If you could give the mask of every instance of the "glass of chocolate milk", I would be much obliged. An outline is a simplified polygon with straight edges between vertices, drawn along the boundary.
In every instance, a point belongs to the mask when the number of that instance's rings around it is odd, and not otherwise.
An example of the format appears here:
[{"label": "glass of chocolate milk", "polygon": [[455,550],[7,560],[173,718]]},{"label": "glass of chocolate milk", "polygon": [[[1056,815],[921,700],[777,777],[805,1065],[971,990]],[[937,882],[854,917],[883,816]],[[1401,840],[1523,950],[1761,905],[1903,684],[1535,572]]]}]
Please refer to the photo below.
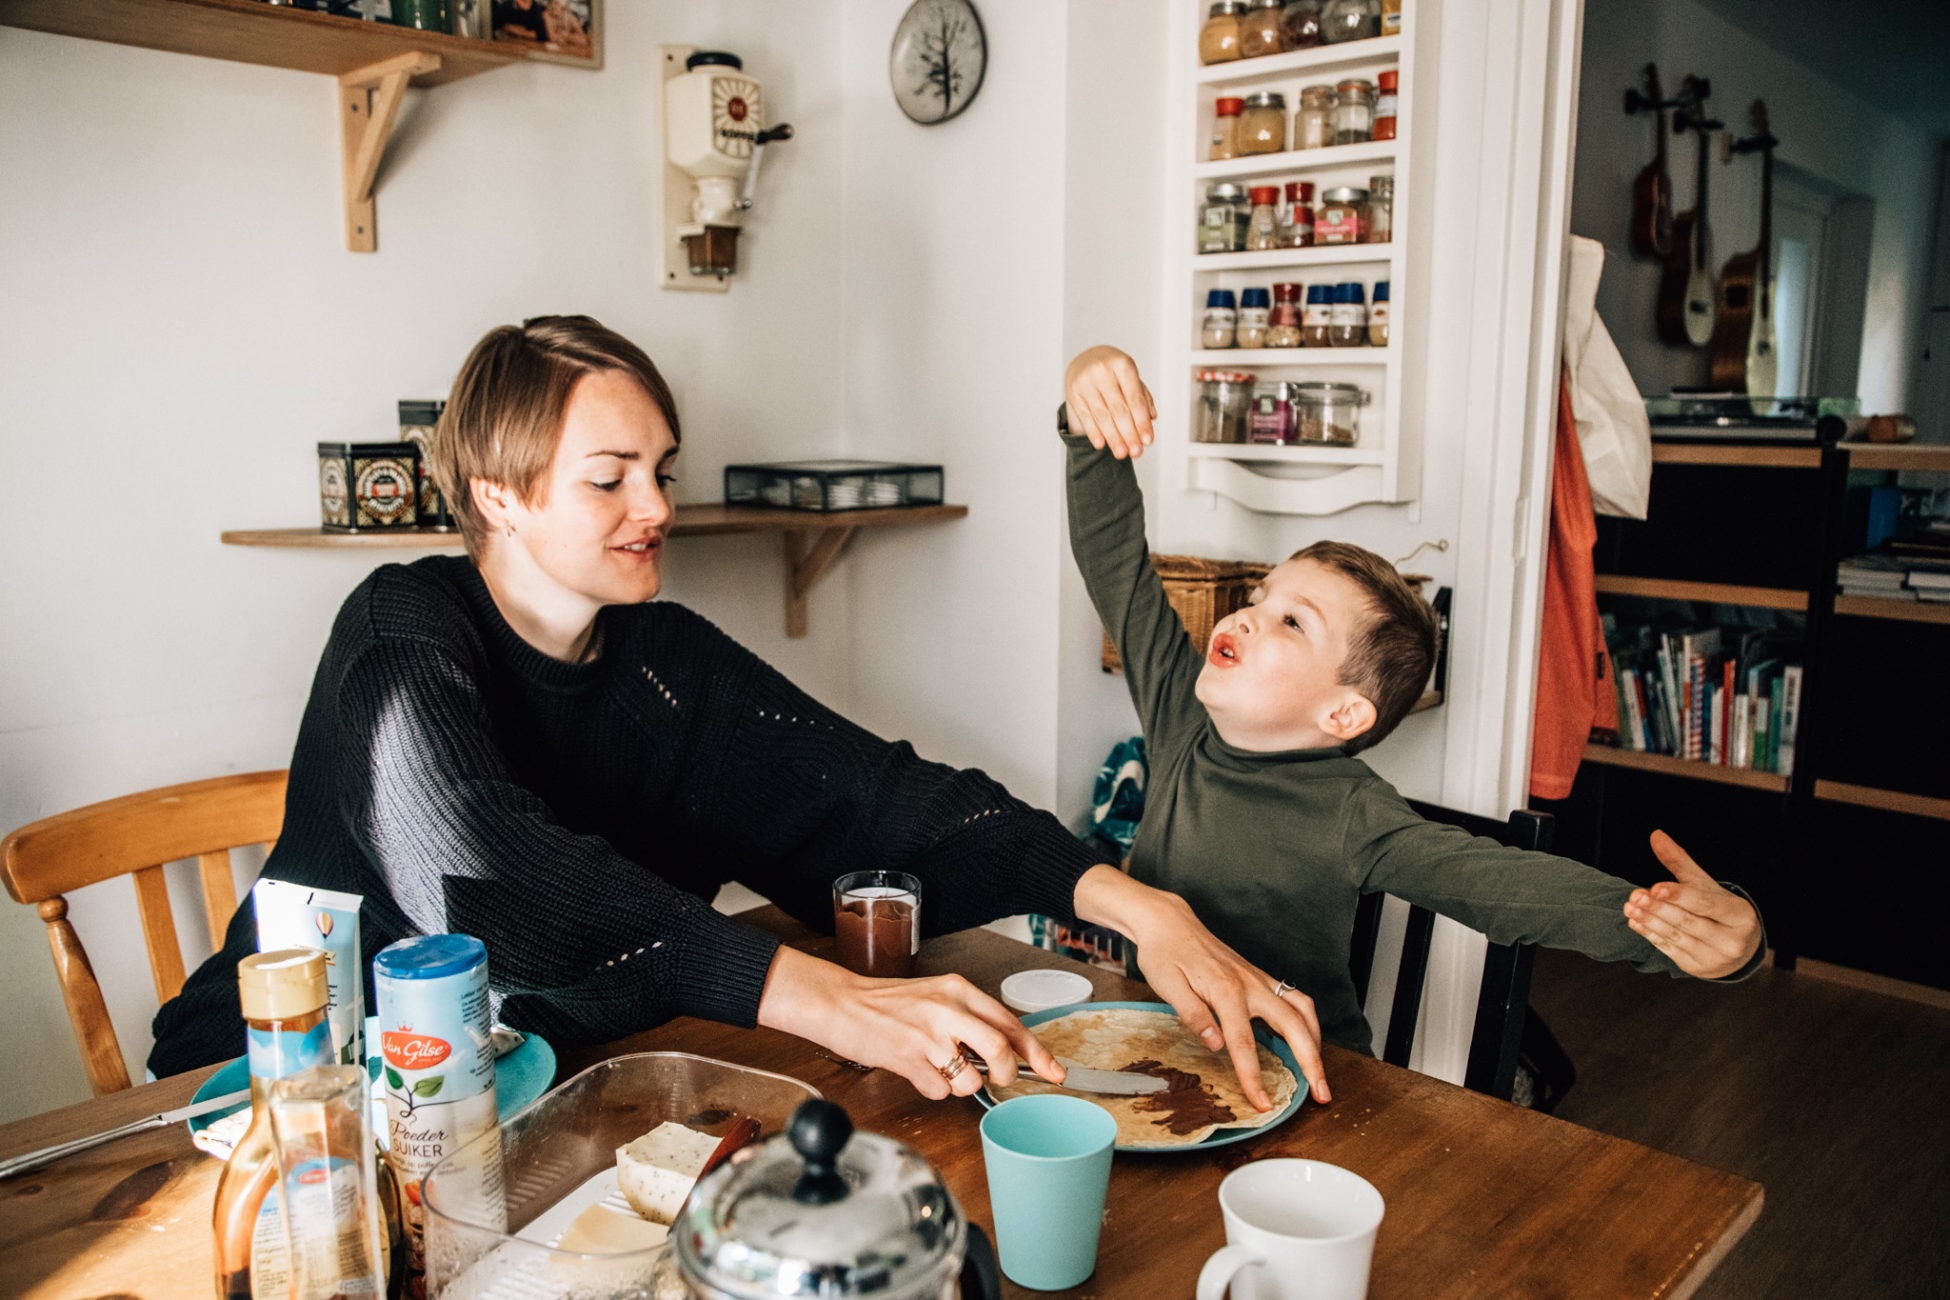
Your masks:
[{"label": "glass of chocolate milk", "polygon": [[874,870],[850,873],[837,879],[833,887],[835,927],[841,964],[858,974],[874,977],[911,978],[918,949],[921,882],[915,877],[904,873]]}]

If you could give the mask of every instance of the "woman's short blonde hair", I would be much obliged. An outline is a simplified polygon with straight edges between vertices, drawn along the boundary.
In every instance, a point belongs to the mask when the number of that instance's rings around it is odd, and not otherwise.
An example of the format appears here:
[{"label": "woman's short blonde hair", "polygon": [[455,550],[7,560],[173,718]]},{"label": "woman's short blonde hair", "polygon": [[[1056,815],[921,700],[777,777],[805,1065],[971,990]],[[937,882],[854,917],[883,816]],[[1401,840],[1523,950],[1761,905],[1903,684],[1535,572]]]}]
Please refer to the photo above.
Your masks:
[{"label": "woman's short blonde hair", "polygon": [[459,372],[429,448],[431,473],[460,529],[470,557],[480,559],[487,528],[473,501],[470,484],[476,478],[504,486],[532,506],[560,439],[566,407],[575,385],[588,372],[618,369],[636,378],[656,403],[675,441],[682,436],[672,392],[644,350],[588,316],[539,316],[489,331],[476,345]]}]

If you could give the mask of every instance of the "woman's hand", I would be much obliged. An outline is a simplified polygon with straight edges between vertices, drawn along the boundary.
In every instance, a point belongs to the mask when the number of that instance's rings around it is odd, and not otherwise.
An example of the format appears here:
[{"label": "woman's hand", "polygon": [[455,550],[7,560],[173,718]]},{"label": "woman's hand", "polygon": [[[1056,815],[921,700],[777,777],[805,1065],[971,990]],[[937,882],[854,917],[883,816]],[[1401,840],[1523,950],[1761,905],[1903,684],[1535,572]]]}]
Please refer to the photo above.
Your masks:
[{"label": "woman's hand", "polygon": [[955,1070],[952,1080],[943,1075],[965,1045],[989,1063],[989,1078],[1002,1087],[1015,1081],[1019,1056],[1047,1079],[1060,1080],[1064,1072],[1045,1047],[1012,1013],[958,974],[903,980],[860,977],[834,964],[782,946],[772,962],[759,1008],[759,1023],[815,1042],[846,1059],[898,1073],[929,1099],[971,1095],[983,1085],[983,1076],[971,1066]]},{"label": "woman's hand", "polygon": [[1655,854],[1675,879],[1632,892],[1623,908],[1629,926],[1666,954],[1687,974],[1704,979],[1721,978],[1739,971],[1751,959],[1762,941],[1762,927],[1753,905],[1721,886],[1663,831],[1653,831],[1650,842]]},{"label": "woman's hand", "polygon": [[1154,439],[1155,402],[1139,376],[1135,362],[1125,353],[1109,345],[1090,348],[1073,359],[1066,371],[1065,393],[1070,431],[1087,437],[1094,447],[1109,450],[1114,457],[1136,459]]},{"label": "woman's hand", "polygon": [[1319,1023],[1310,997],[1291,989],[1276,997],[1277,982],[1211,934],[1181,897],[1138,883],[1111,866],[1099,865],[1087,872],[1078,883],[1073,901],[1079,918],[1119,930],[1139,946],[1145,980],[1176,1010],[1184,1024],[1212,1050],[1228,1049],[1246,1095],[1262,1112],[1272,1107],[1262,1081],[1252,1027],[1253,1018],[1264,1020],[1287,1041],[1318,1102],[1331,1101],[1321,1056]]}]

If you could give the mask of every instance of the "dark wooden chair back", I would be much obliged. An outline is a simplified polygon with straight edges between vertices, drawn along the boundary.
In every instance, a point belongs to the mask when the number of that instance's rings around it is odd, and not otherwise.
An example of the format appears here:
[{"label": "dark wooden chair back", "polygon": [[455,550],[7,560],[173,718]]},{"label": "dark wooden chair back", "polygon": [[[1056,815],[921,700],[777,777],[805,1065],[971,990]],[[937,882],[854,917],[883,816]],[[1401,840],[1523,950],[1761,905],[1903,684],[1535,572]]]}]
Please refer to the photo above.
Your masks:
[{"label": "dark wooden chair back", "polygon": [[[1489,944],[1464,1080],[1465,1087],[1507,1100],[1512,1096],[1528,1001],[1532,961],[1531,946]],[[1406,1068],[1412,1050],[1427,970],[1435,913],[1411,905],[1382,1056],[1389,1063]],[[1428,820],[1451,824],[1516,848],[1548,852],[1554,829],[1553,816],[1519,809],[1505,822],[1410,799],[1411,808]],[[1358,998],[1365,1004],[1370,983],[1384,895],[1365,895],[1357,911],[1350,967]]]}]

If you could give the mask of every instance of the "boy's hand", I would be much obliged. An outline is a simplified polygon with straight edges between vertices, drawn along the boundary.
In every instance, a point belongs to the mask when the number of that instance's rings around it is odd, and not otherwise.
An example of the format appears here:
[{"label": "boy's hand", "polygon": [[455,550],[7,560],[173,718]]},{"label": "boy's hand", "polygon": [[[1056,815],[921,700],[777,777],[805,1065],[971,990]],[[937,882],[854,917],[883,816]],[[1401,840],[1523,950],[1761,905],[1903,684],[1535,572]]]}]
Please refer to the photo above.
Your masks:
[{"label": "boy's hand", "polygon": [[1688,975],[1713,980],[1736,972],[1750,960],[1763,938],[1758,916],[1751,903],[1721,887],[1664,831],[1653,831],[1650,840],[1653,851],[1676,880],[1633,891],[1622,909],[1630,927],[1665,953]]},{"label": "boy's hand", "polygon": [[1136,459],[1153,440],[1156,406],[1131,357],[1114,347],[1100,346],[1087,349],[1072,360],[1066,372],[1065,393],[1070,431],[1086,436],[1094,447],[1109,450],[1114,457]]}]

